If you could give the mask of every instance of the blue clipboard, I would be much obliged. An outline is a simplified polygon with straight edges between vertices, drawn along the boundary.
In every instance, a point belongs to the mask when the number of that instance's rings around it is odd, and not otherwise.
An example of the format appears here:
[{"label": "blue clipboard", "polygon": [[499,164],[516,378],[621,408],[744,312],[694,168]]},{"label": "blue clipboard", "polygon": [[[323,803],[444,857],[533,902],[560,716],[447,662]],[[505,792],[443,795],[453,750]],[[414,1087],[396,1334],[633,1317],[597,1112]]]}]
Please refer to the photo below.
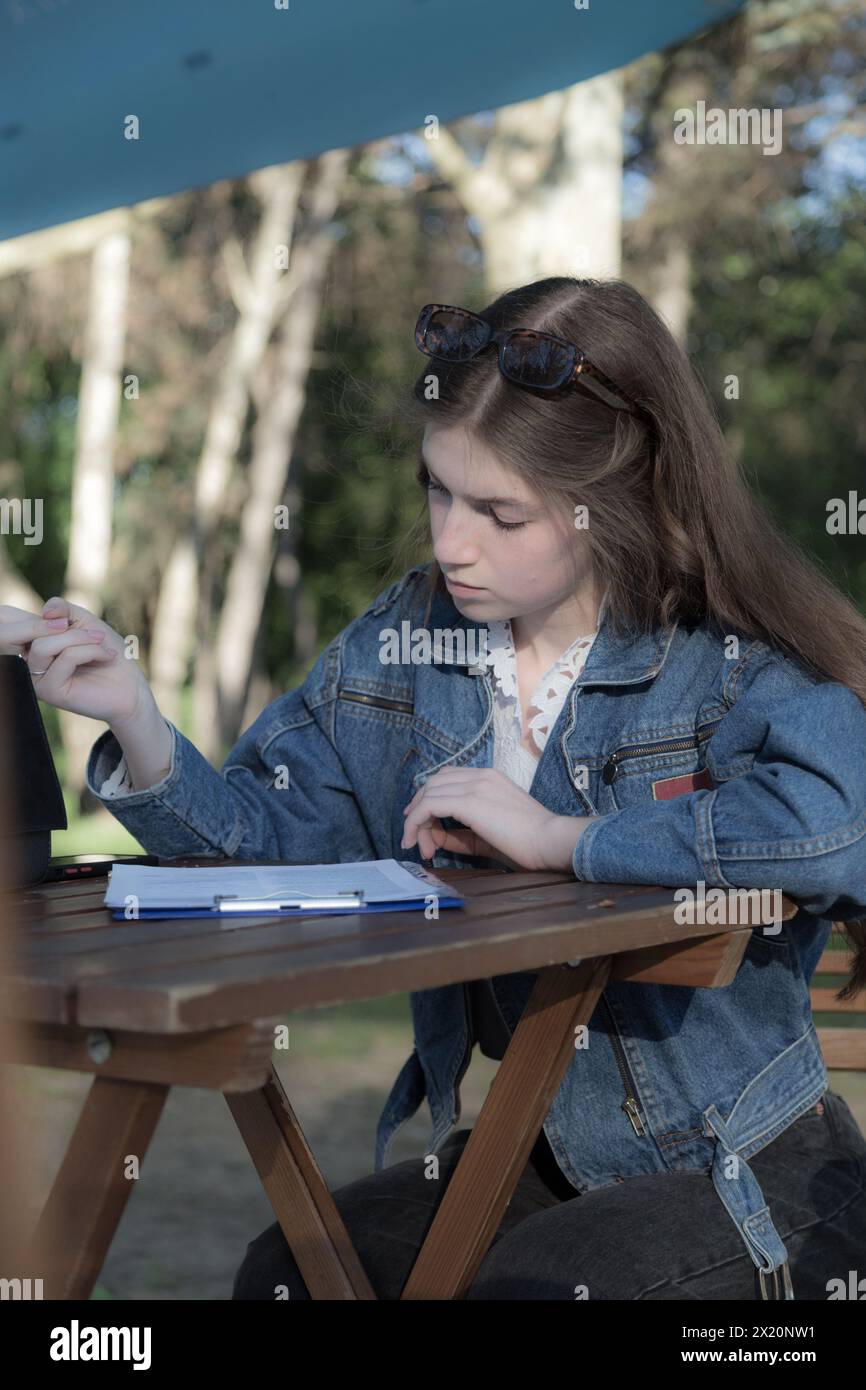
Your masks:
[{"label": "blue clipboard", "polygon": [[[286,917],[316,915],[332,915],[398,911],[423,910],[427,905],[427,898],[380,903],[371,902],[338,907],[321,907],[315,905],[315,900],[301,906],[284,908],[268,904],[266,900],[248,910],[229,912],[215,908],[139,909],[134,918],[127,919],[123,909],[111,910],[113,920],[150,920],[191,918],[196,919],[219,918],[226,927],[251,916]],[[430,897],[436,897],[439,908],[453,908],[465,906],[465,898],[450,896],[445,897],[431,892]]]},{"label": "blue clipboard", "polygon": [[457,908],[465,905],[465,898],[453,892],[450,887],[422,866],[410,861],[403,861],[401,865],[431,889],[428,894],[419,898],[394,901],[365,900],[363,891],[339,892],[329,896],[311,895],[302,898],[282,894],[280,902],[269,898],[240,898],[235,894],[215,894],[212,906],[139,908],[133,916],[127,917],[124,908],[116,908],[111,911],[112,920],[220,919],[221,926],[230,927],[252,917],[279,917],[350,914],[378,912],[424,910],[432,897],[440,908]]}]

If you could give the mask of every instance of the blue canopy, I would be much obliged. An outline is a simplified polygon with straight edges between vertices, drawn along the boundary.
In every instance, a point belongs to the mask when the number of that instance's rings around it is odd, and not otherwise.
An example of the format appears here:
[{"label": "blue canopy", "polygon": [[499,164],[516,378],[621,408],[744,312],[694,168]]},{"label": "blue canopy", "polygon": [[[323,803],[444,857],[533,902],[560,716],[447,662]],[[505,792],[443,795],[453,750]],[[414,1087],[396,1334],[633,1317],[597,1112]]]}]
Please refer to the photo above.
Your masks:
[{"label": "blue canopy", "polygon": [[[265,0],[53,0],[6,0],[0,16],[0,239],[112,208],[246,174],[249,170],[420,128],[431,113],[444,122],[563,88],[714,25],[740,8],[742,0],[590,0],[586,10],[568,0]],[[138,139],[124,138],[130,116],[138,118]]]}]

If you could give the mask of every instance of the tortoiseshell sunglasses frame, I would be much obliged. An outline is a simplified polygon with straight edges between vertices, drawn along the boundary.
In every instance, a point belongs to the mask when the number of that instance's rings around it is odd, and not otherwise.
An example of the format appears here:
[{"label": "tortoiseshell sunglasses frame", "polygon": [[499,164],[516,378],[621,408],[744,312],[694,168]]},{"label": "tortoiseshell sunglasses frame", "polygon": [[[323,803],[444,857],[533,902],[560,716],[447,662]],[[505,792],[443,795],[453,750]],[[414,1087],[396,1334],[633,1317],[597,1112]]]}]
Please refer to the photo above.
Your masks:
[{"label": "tortoiseshell sunglasses frame", "polygon": [[[421,308],[415,328],[415,342],[418,349],[430,357],[452,362],[463,362],[471,360],[492,345],[497,346],[500,371],[507,380],[542,392],[555,393],[570,386],[585,387],[611,408],[620,409],[639,416],[643,415],[642,410],[575,345],[552,334],[538,330],[521,328],[494,331],[489,323],[476,313],[456,306],[429,304]],[[519,380],[505,371],[503,364],[503,348],[511,339],[522,336],[537,341],[547,341],[567,350],[571,360],[561,380],[545,385]],[[425,337],[430,320],[435,313],[441,311],[456,314],[475,321],[487,330],[485,341],[467,356],[456,359],[433,352],[426,346]]]}]

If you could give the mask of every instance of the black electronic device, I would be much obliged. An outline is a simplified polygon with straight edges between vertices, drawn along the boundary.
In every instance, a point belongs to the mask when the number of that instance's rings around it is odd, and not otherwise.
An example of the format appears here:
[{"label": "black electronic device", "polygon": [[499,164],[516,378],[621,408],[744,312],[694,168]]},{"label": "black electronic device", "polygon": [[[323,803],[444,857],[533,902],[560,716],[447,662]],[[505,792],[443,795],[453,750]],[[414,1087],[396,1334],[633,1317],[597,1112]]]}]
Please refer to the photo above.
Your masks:
[{"label": "black electronic device", "polygon": [[10,886],[19,887],[42,882],[50,861],[51,830],[67,828],[67,819],[61,789],[28,666],[21,655],[0,654],[0,775],[3,787],[3,835],[6,842],[6,871]]}]

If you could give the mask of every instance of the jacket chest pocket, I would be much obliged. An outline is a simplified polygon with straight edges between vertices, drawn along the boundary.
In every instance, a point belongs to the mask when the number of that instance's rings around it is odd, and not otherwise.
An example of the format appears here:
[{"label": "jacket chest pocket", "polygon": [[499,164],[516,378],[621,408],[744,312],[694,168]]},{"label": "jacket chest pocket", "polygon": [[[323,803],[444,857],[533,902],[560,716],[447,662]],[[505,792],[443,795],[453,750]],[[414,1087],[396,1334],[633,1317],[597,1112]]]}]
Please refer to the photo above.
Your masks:
[{"label": "jacket chest pocket", "polygon": [[602,765],[598,786],[599,813],[625,809],[641,802],[670,799],[675,796],[703,789],[711,790],[716,785],[705,761],[705,747],[721,721],[721,716],[700,726],[695,733],[628,740],[619,745],[610,753]]},{"label": "jacket chest pocket", "polygon": [[412,716],[414,707],[411,690],[390,690],[386,693],[379,690],[370,690],[347,686],[341,686],[337,692],[337,698],[347,710],[358,716],[373,719],[384,720],[405,725],[407,718]]}]

